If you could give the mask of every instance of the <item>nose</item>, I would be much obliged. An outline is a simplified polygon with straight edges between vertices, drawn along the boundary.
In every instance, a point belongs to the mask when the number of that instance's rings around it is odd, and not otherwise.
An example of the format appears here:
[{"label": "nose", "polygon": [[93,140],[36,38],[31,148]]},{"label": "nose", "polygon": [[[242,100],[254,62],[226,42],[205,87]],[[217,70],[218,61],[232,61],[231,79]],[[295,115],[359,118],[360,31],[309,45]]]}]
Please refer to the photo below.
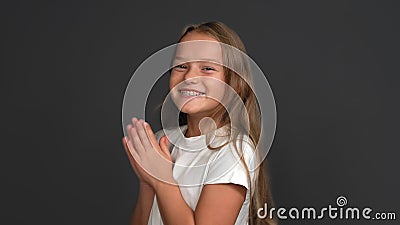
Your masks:
[{"label": "nose", "polygon": [[189,67],[184,75],[184,82],[187,84],[193,83],[193,84],[198,82],[199,76],[193,65]]}]

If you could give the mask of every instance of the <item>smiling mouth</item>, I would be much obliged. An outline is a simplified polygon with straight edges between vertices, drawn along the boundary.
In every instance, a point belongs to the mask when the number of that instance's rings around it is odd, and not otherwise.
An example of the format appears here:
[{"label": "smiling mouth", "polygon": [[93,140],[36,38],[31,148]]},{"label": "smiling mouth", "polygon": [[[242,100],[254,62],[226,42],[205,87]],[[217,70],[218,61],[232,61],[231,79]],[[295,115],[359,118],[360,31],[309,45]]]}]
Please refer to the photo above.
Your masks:
[{"label": "smiling mouth", "polygon": [[193,90],[179,90],[179,92],[182,96],[187,97],[205,96],[205,93]]}]

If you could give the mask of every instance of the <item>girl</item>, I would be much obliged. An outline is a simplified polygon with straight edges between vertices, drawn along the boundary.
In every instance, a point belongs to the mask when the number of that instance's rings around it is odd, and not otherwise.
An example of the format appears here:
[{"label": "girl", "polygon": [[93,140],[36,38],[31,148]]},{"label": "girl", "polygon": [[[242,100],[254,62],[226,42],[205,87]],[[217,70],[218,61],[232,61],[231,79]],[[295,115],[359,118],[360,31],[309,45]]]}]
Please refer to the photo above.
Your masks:
[{"label": "girl", "polygon": [[[180,63],[178,59],[171,70],[170,79],[171,97],[180,111],[185,124],[175,129],[168,130],[168,137],[161,131],[154,134],[149,124],[133,117],[132,124],[127,126],[127,137],[123,137],[123,144],[128,155],[132,166],[139,179],[140,186],[137,204],[133,214],[131,224],[140,225],[164,225],[216,224],[221,225],[228,224],[243,225],[276,224],[276,220],[270,219],[269,215],[264,219],[257,218],[257,210],[265,205],[272,206],[272,200],[268,186],[265,161],[254,171],[250,171],[249,167],[254,166],[255,162],[251,156],[256,152],[260,134],[260,112],[257,101],[251,87],[251,72],[245,60],[233,61],[240,64],[242,78],[234,70],[214,62],[200,60]],[[221,22],[210,22],[186,27],[179,40],[179,43],[189,43],[195,41],[205,41],[230,45],[246,53],[244,45],[236,33]],[[224,96],[226,88],[221,88],[220,82],[230,86],[240,98],[247,114],[237,110],[235,101],[228,107],[221,104],[216,96]],[[204,48],[195,51],[184,49],[179,52],[179,56],[195,52],[203,51],[224,61],[234,58],[228,51],[216,51]],[[170,151],[170,140],[175,140],[174,145]],[[185,133],[183,138],[179,138],[179,132]],[[245,132],[248,125],[248,133]]]}]

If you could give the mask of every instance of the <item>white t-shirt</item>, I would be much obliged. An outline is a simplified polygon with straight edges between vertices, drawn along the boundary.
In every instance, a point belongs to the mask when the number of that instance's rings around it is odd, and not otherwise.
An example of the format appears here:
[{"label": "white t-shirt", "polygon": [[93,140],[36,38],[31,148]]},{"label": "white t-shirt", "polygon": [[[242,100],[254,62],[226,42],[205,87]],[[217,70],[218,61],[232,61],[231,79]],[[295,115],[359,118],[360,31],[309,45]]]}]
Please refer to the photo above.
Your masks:
[{"label": "white t-shirt", "polygon": [[[187,204],[195,211],[203,186],[207,184],[230,183],[241,185],[247,188],[246,197],[236,220],[235,225],[247,225],[250,199],[249,184],[246,170],[239,158],[239,154],[235,150],[233,141],[226,145],[219,150],[211,150],[206,147],[207,137],[203,135],[187,138],[183,136],[188,125],[180,126],[181,132],[178,128],[174,129],[166,130],[167,135],[171,143],[175,143],[171,148],[171,155],[174,163],[173,170],[173,176],[175,180],[179,185],[180,191]],[[254,168],[256,162],[254,148],[251,141],[247,135],[240,135],[236,143],[242,142],[243,155],[246,163],[249,168]],[[149,218],[148,225],[163,225],[155,195]],[[226,132],[229,126],[224,126],[215,130],[215,138],[212,139],[212,147],[220,146],[227,141]],[[250,177],[252,184],[252,195],[254,188],[254,171],[250,170]],[[155,134],[158,140],[165,134],[162,129]]]}]

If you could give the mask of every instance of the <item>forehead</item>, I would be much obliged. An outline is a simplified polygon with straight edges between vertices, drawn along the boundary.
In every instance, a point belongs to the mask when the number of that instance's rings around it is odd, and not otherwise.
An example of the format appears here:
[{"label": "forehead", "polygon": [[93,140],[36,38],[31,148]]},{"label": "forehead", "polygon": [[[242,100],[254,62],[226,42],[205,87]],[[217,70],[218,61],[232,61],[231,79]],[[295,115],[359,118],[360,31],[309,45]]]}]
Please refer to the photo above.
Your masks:
[{"label": "forehead", "polygon": [[176,49],[175,57],[174,61],[178,61],[182,63],[192,61],[208,61],[217,63],[222,64],[222,48],[219,42],[212,40],[205,40],[191,39],[183,41],[177,44]]}]

